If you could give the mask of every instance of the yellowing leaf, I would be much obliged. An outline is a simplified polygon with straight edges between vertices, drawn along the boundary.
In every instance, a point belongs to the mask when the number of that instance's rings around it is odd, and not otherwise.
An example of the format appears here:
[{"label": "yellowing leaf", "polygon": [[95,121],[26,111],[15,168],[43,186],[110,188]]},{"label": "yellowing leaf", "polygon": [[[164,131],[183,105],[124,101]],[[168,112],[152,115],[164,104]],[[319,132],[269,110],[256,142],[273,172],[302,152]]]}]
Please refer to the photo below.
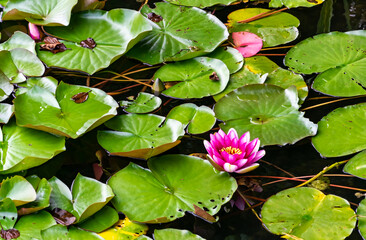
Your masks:
[{"label": "yellowing leaf", "polygon": [[120,220],[111,228],[99,234],[97,234],[106,240],[130,240],[135,239],[144,234],[147,232],[148,228],[146,224],[136,223],[131,221],[127,218],[123,219],[125,220]]}]

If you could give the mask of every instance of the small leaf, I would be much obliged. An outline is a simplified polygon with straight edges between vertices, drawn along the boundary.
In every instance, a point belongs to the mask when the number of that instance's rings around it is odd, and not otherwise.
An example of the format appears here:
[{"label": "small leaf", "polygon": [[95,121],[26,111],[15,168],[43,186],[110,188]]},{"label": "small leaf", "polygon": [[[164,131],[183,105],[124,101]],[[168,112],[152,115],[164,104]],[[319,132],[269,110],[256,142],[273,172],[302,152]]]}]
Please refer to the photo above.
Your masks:
[{"label": "small leaf", "polygon": [[68,226],[72,224],[76,221],[76,217],[74,215],[67,211],[62,209],[56,208],[51,212],[51,213],[53,217],[59,225],[60,224],[66,226]]},{"label": "small leaf", "polygon": [[49,51],[53,53],[54,54],[59,52],[63,52],[67,50],[66,46],[63,43],[59,42],[57,38],[47,36],[44,40],[44,44],[40,44],[40,50],[43,51]]},{"label": "small leaf", "polygon": [[82,92],[75,95],[70,98],[76,103],[81,103],[85,102],[88,98],[89,96],[89,92],[90,92],[92,91],[90,90],[87,92]]}]

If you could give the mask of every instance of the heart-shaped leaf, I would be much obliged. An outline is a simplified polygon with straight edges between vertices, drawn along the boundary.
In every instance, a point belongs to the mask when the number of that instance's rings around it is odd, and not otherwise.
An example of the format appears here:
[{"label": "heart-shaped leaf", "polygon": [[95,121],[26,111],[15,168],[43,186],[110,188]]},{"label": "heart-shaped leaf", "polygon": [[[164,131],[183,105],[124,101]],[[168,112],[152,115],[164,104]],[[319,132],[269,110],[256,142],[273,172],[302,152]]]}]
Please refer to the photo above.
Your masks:
[{"label": "heart-shaped leaf", "polygon": [[98,143],[112,155],[140,158],[146,159],[164,152],[180,143],[179,139],[184,135],[183,125],[179,121],[171,119],[166,119],[163,117],[151,114],[145,114],[141,115],[135,114],[130,114],[126,115],[121,115],[112,119],[106,123],[106,126],[116,131],[98,131]]},{"label": "heart-shaped leaf", "polygon": [[39,211],[39,212],[24,216],[22,216],[16,224],[15,227],[20,233],[20,237],[16,240],[19,240],[42,239],[41,234],[41,230],[47,229],[48,228],[56,224],[56,223],[51,214],[45,211]]},{"label": "heart-shaped leaf", "polygon": [[8,50],[8,51],[12,50],[16,48],[22,48],[27,50],[35,54],[36,54],[35,49],[35,41],[28,35],[20,31],[16,31],[8,40],[0,44],[0,50]]},{"label": "heart-shaped leaf", "polygon": [[16,176],[10,178],[5,180],[1,183],[0,194],[0,199],[9,198],[14,202],[15,206],[19,206],[32,201],[36,200],[36,192],[32,185],[24,178],[21,176],[16,175]]},{"label": "heart-shaped leaf", "polygon": [[[73,138],[76,138],[105,122],[117,114],[116,110],[118,106],[114,99],[101,90],[77,85],[71,85],[61,82],[57,88],[55,95],[43,88],[36,86],[18,95],[14,101],[16,119],[18,125],[37,129],[65,136]],[[72,97],[81,93],[88,93],[88,99],[81,103],[76,102]]]},{"label": "heart-shaped leaf", "polygon": [[[107,67],[127,51],[152,29],[149,23],[139,12],[127,9],[114,9],[108,12],[101,10],[92,10],[73,14],[69,26],[65,27],[49,27],[45,28],[46,32],[61,39],[60,42],[64,44],[67,48],[64,52],[53,53],[49,51],[41,51],[37,48],[38,57],[49,67],[57,67],[86,72],[92,74],[101,69]],[[86,43],[88,39],[95,42],[95,47],[91,47]]]},{"label": "heart-shaped leaf", "polygon": [[260,14],[263,14],[271,10],[267,9],[257,8],[246,8],[237,10],[229,14],[228,16],[229,32],[250,32],[255,34],[260,37],[263,41],[263,47],[275,46],[287,43],[292,41],[296,39],[298,35],[298,31],[297,27],[299,26],[300,22],[297,18],[290,14],[281,12],[282,13],[273,14],[254,21],[246,22],[244,21]]},{"label": "heart-shaped leaf", "polygon": [[137,97],[133,102],[125,101],[121,101],[120,104],[122,107],[126,107],[123,110],[129,113],[146,113],[151,112],[158,108],[161,104],[162,102],[160,98],[148,93],[142,92],[140,92]]},{"label": "heart-shaped leaf", "polygon": [[[127,215],[129,219],[140,222],[157,223],[173,221],[177,218],[184,216],[184,211],[189,211],[194,212],[194,204],[207,210],[208,214],[215,215],[220,209],[221,205],[229,201],[237,187],[236,181],[225,172],[220,172],[215,170],[208,161],[196,157],[181,155],[164,155],[164,156],[153,158],[148,161],[149,169],[145,169],[133,163],[118,172],[109,179],[108,183],[112,188],[116,195],[112,202],[116,209]],[[140,198],[143,194],[144,198]]]},{"label": "heart-shaped leaf", "polygon": [[291,49],[286,56],[285,60],[285,64],[293,71],[300,73],[308,74],[322,72],[315,79],[312,87],[316,90],[329,95],[340,96],[352,96],[365,94],[366,80],[366,57],[364,53],[366,49],[366,30],[361,30],[345,33],[335,32],[317,35],[313,37],[304,40]]},{"label": "heart-shaped leaf", "polygon": [[0,153],[1,161],[0,170],[4,173],[9,173],[23,170],[40,165],[52,158],[59,153],[65,150],[65,141],[64,137],[58,137],[41,131],[20,127],[15,124],[15,121],[11,121],[2,127],[2,134],[0,134]]},{"label": "heart-shaped leaf", "polygon": [[286,237],[294,236],[301,239],[324,240],[340,240],[344,239],[351,234],[356,223],[355,213],[350,207],[348,201],[340,197],[333,195],[325,195],[319,190],[312,188],[291,188],[278,193],[267,200],[264,205],[261,212],[263,222],[268,230],[275,234],[288,236]]},{"label": "heart-shaped leaf", "polygon": [[175,63],[167,64],[162,67],[155,73],[154,78],[159,79],[167,84],[171,83],[176,84],[169,88],[161,92],[165,95],[176,98],[200,98],[216,94],[224,90],[229,80],[230,73],[226,65],[221,61],[217,59],[205,57],[197,57],[197,58]]},{"label": "heart-shaped leaf", "polygon": [[39,25],[47,25],[51,26],[64,25],[68,25],[70,20],[71,10],[78,0],[49,0],[45,1],[41,0],[9,0],[5,8],[2,18],[2,20],[21,20],[25,19],[29,22]]},{"label": "heart-shaped leaf", "polygon": [[361,103],[336,109],[323,118],[318,122],[319,130],[317,135],[312,140],[313,145],[320,154],[325,157],[334,157],[348,155],[366,149],[366,141],[363,134],[366,130],[366,127],[363,122],[366,121],[366,103]]},{"label": "heart-shaped leaf", "polygon": [[224,62],[228,68],[231,74],[238,72],[242,67],[244,63],[244,59],[242,55],[239,51],[234,48],[230,47],[220,47],[208,55],[207,56],[211,58],[215,58],[220,60]]},{"label": "heart-shaped leaf", "polygon": [[228,38],[228,32],[225,25],[218,19],[214,16],[200,9],[196,8],[178,6],[168,3],[160,2],[155,4],[156,7],[152,9],[146,5],[141,9],[141,13],[152,21],[153,29],[148,35],[127,53],[128,56],[150,64],[156,64],[169,61],[177,61],[184,60],[202,55],[211,52],[220,44]]},{"label": "heart-shaped leaf", "polygon": [[237,89],[228,94],[217,102],[214,109],[217,118],[225,121],[219,126],[226,132],[231,128],[235,128],[239,136],[249,131],[253,138],[259,138],[262,146],[280,144],[278,145],[292,144],[305,137],[315,135],[318,126],[302,116],[305,114],[298,111],[299,108],[296,88],[294,86],[284,89],[277,86],[264,84],[262,85],[254,84],[256,85],[248,85]]},{"label": "heart-shaped leaf", "polygon": [[213,127],[216,122],[215,114],[212,109],[206,106],[202,106],[198,107],[198,106],[192,103],[186,103],[173,108],[167,116],[167,119],[174,119],[180,121],[184,125],[184,129],[188,125],[187,131],[192,134],[200,134],[209,131]]},{"label": "heart-shaped leaf", "polygon": [[202,8],[208,7],[219,4],[222,5],[228,5],[235,1],[236,0],[167,0],[167,2],[178,5],[185,6],[190,6]]}]

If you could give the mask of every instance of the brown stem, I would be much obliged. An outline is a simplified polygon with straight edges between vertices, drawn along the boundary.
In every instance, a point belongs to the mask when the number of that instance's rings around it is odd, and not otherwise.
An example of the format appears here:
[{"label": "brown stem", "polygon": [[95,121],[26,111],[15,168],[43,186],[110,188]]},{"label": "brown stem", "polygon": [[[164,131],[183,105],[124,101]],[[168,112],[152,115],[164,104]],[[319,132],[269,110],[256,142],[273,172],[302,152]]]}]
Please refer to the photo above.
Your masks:
[{"label": "brown stem", "polygon": [[267,17],[274,14],[287,10],[288,8],[285,7],[285,8],[280,9],[275,11],[273,10],[268,11],[257,15],[247,19],[240,21],[237,22],[239,23],[246,23],[254,21],[262,18]]}]

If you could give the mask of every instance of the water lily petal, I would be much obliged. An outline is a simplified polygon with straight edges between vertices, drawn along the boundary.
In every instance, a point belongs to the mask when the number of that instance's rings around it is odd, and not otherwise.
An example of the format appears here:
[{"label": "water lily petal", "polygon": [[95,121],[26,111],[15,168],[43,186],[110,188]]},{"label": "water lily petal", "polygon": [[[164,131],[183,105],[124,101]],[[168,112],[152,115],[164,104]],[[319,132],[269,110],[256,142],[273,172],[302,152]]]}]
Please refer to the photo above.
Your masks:
[{"label": "water lily petal", "polygon": [[258,151],[255,155],[255,156],[252,161],[253,162],[255,162],[262,158],[265,154],[265,150],[262,150]]},{"label": "water lily petal", "polygon": [[225,143],[224,138],[226,136],[225,134],[223,138],[223,136],[219,134],[216,133],[215,136],[217,141],[218,141],[217,145],[219,147],[216,149],[220,149],[226,145],[224,145]]},{"label": "water lily petal", "polygon": [[34,40],[36,40],[36,41],[41,39],[40,32],[37,26],[38,25],[36,25],[32,23],[28,23],[28,28],[30,37]]},{"label": "water lily petal", "polygon": [[[207,158],[210,163],[211,163],[214,168],[220,171],[225,171],[222,166],[224,165],[221,166],[216,163],[210,155],[207,155]],[[225,163],[221,160],[223,163],[223,164]]]},{"label": "water lily petal", "polygon": [[236,171],[235,172],[240,174],[248,172],[253,170],[257,168],[258,166],[259,168],[259,164],[257,163],[255,163],[251,165],[242,169],[240,169]]},{"label": "water lily petal", "polygon": [[230,128],[228,132],[228,136],[229,136],[231,140],[236,139],[238,139],[238,136],[236,130],[234,128]]},{"label": "water lily petal", "polygon": [[237,161],[236,164],[237,165],[239,169],[244,167],[245,163],[246,165],[248,161],[248,159],[241,159]]},{"label": "water lily petal", "polygon": [[236,49],[246,58],[246,57],[250,57],[255,55],[260,51],[263,46],[263,40],[255,34],[248,32],[233,32],[232,35],[233,41]]},{"label": "water lily petal", "polygon": [[224,151],[222,151],[221,153],[221,157],[222,156],[224,161],[229,163],[232,164],[236,162],[236,157]]},{"label": "water lily petal", "polygon": [[213,155],[213,147],[210,142],[209,142],[206,140],[204,140],[204,145],[206,149],[209,154],[209,155]]},{"label": "water lily petal", "polygon": [[253,152],[257,152],[258,151],[260,142],[258,138],[256,138],[247,145],[246,150],[247,155],[251,155]]},{"label": "water lily petal", "polygon": [[217,133],[219,135],[220,135],[223,139],[226,135],[224,131],[220,129]]},{"label": "water lily petal", "polygon": [[227,135],[224,137],[224,145],[225,147],[232,146],[230,137]]},{"label": "water lily petal", "polygon": [[214,155],[212,158],[213,161],[221,167],[223,167],[223,166],[225,163],[225,161],[218,157]]},{"label": "water lily petal", "polygon": [[250,139],[250,134],[251,133],[247,132],[245,133],[240,137],[239,142],[239,148],[243,151],[241,152],[245,152],[246,147]]},{"label": "water lily petal", "polygon": [[235,165],[233,165],[229,163],[225,163],[223,166],[225,171],[228,172],[233,172],[237,170],[239,168]]}]

